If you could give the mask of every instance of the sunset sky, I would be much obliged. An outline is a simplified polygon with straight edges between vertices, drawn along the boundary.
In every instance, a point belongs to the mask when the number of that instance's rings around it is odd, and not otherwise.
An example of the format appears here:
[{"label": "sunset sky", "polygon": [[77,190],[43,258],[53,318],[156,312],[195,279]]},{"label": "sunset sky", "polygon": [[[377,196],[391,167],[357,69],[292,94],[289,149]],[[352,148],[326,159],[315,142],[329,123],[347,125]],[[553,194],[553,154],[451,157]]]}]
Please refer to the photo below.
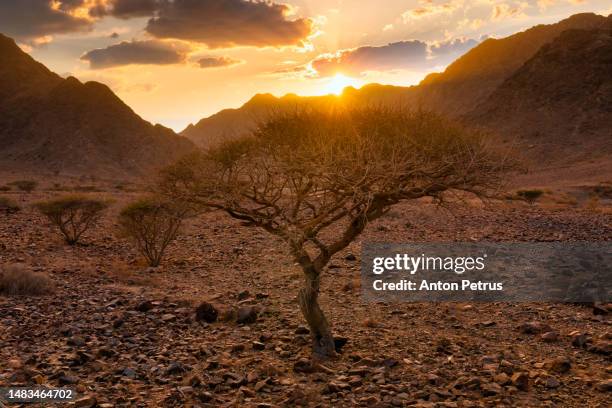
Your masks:
[{"label": "sunset sky", "polygon": [[189,124],[225,108],[239,106],[256,93],[315,95],[338,92],[346,85],[358,86],[370,82],[400,85],[413,85],[430,72],[442,70],[450,62],[485,38],[505,36],[540,23],[551,23],[580,12],[612,13],[611,0],[292,0],[268,2],[235,0],[0,0],[0,32],[15,38],[24,50],[62,76],[73,75],[83,81],[94,80],[107,84],[142,117],[180,131]]}]

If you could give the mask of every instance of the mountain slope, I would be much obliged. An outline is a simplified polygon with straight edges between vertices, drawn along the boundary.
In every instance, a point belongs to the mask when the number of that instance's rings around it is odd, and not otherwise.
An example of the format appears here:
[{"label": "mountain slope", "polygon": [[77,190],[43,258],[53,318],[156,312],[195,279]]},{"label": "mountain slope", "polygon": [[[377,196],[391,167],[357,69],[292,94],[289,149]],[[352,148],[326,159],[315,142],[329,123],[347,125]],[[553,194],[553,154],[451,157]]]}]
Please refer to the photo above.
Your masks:
[{"label": "mountain slope", "polygon": [[207,118],[200,120],[197,124],[188,126],[181,134],[191,140],[199,146],[205,148],[215,145],[224,141],[241,135],[252,129],[257,123],[271,114],[307,106],[325,107],[340,104],[344,105],[375,104],[410,105],[409,97],[411,88],[374,84],[370,84],[358,89],[350,87],[345,89],[341,97],[333,95],[302,97],[291,93],[279,98],[269,94],[257,94],[238,109],[225,109]]},{"label": "mountain slope", "polygon": [[583,13],[574,15],[555,24],[539,25],[522,32],[500,39],[490,39],[486,40],[449,65],[443,73],[429,75],[421,83],[418,88],[417,102],[424,108],[431,109],[453,116],[458,116],[469,112],[485,99],[507,78],[538,52],[541,47],[552,41],[564,31],[572,29],[590,29],[605,28],[612,20],[612,16],[605,17],[591,13]]},{"label": "mountain slope", "polygon": [[62,79],[19,49],[13,40],[0,34],[0,138],[0,166],[12,169],[32,169],[82,175],[135,177],[143,175],[175,160],[180,156],[194,149],[194,144],[159,124],[154,126],[140,118],[105,85],[95,82],[81,83],[75,78]]},{"label": "mountain slope", "polygon": [[565,161],[588,159],[612,153],[612,23],[607,30],[569,30],[564,32],[552,42],[544,46],[528,61],[502,84],[472,112],[466,116],[469,121],[495,129],[502,135],[511,136],[514,142],[523,141],[531,146],[530,156],[537,156],[540,163],[561,158]]}]

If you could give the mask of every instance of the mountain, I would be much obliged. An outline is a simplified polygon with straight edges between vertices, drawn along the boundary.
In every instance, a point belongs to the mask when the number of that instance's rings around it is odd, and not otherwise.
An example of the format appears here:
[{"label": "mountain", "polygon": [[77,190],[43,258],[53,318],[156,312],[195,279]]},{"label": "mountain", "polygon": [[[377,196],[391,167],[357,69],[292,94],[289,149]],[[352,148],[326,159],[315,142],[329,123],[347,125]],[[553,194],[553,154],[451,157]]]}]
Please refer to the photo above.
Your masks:
[{"label": "mountain", "polygon": [[96,82],[82,83],[74,77],[64,79],[55,74],[23,52],[12,39],[0,34],[0,138],[0,166],[13,170],[24,170],[33,169],[64,174],[90,175],[110,177],[120,176],[129,178],[144,175],[156,168],[162,167],[195,148],[189,140],[160,125],[153,125],[139,117],[106,86]]},{"label": "mountain", "polygon": [[421,107],[438,111],[453,116],[459,116],[471,111],[484,100],[506,79],[537,53],[542,46],[552,41],[564,31],[572,29],[595,29],[607,27],[612,20],[612,16],[605,17],[591,13],[583,13],[574,15],[555,24],[539,25],[502,39],[488,39],[469,51],[446,68],[443,73],[430,74],[419,85],[415,97]]},{"label": "mountain", "polygon": [[202,119],[196,125],[191,124],[180,133],[191,140],[199,146],[205,148],[216,145],[226,140],[237,137],[253,129],[257,123],[272,114],[308,106],[326,107],[338,104],[348,105],[369,104],[386,104],[397,105],[402,104],[407,105],[411,103],[408,97],[411,88],[374,84],[370,84],[358,89],[351,87],[345,88],[341,98],[332,94],[328,95],[304,97],[293,94],[288,94],[280,98],[270,94],[257,94],[238,109],[225,109],[209,117]]},{"label": "mountain", "polygon": [[492,94],[467,115],[466,119],[474,123],[495,129],[502,135],[512,135],[514,143],[526,142],[531,148],[530,156],[536,156],[541,163],[560,157],[566,161],[593,160],[600,155],[609,157],[612,152],[612,21],[607,29],[577,30],[567,30],[541,49],[521,67],[503,82]]},{"label": "mountain", "polygon": [[[612,16],[605,17],[591,13],[576,14],[555,24],[537,26],[502,39],[490,39],[486,40],[449,65],[444,72],[428,75],[418,86],[406,87],[385,86],[374,84],[365,86],[359,89],[347,88],[342,97],[342,104],[382,104],[401,105],[435,111],[458,118],[471,112],[488,98],[507,78],[511,76],[538,52],[542,46],[552,41],[564,31],[574,29],[596,29],[605,28],[612,20]],[[181,133],[199,145],[206,147],[248,131],[261,113],[312,103],[330,103],[338,98],[333,96],[303,98],[291,95],[277,99],[271,95],[258,95],[240,108],[224,110],[189,127]],[[564,119],[571,121],[571,116]]]}]

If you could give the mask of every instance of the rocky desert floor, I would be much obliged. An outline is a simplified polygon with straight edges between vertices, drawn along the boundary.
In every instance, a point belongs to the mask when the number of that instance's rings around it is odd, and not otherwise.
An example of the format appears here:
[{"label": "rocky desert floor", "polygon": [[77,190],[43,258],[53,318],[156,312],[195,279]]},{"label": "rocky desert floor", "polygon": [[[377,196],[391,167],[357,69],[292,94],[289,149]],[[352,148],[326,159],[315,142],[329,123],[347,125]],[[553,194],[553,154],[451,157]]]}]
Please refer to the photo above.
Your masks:
[{"label": "rocky desert floor", "polygon": [[[424,201],[400,205],[385,217],[371,224],[360,240],[335,257],[324,276],[321,301],[336,335],[348,340],[337,359],[313,366],[309,361],[310,341],[295,299],[302,276],[281,242],[258,230],[246,228],[221,213],[209,213],[189,221],[179,239],[170,246],[164,265],[148,269],[129,242],[115,236],[115,217],[122,204],[139,194],[103,185],[95,194],[116,200],[101,222],[84,237],[82,245],[66,246],[51,226],[29,206],[31,202],[62,193],[41,188],[29,194],[14,191],[3,193],[21,203],[21,212],[0,215],[0,264],[20,263],[49,275],[55,286],[54,294],[37,297],[0,297],[0,386],[26,384],[75,387],[80,396],[74,406],[197,407],[287,407],[296,406],[353,407],[609,407],[612,388],[612,331],[607,308],[588,305],[537,303],[364,303],[359,288],[360,250],[363,241],[422,242],[509,241],[612,241],[612,213],[604,201],[578,203],[569,199],[549,200],[532,206],[520,201],[490,202],[486,207],[474,202],[463,203],[451,212]],[[222,320],[211,324],[195,320],[195,307],[204,300],[213,303],[221,312]],[[237,324],[231,310],[250,306],[257,316],[253,323]]]}]

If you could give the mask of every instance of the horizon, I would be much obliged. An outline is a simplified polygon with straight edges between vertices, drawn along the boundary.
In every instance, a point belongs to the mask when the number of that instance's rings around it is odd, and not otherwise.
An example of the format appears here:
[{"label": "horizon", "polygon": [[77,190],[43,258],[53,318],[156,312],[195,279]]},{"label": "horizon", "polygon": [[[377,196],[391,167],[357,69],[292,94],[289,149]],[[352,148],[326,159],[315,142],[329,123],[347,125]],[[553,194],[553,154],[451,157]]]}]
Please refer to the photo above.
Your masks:
[{"label": "horizon", "polygon": [[[612,10],[607,1],[545,0],[524,2],[491,0],[483,1],[443,0],[389,1],[381,11],[375,2],[360,2],[359,9],[344,1],[296,0],[285,2],[255,3],[242,0],[231,0],[222,7],[214,7],[207,3],[179,1],[162,6],[153,0],[130,4],[124,0],[70,1],[33,0],[28,2],[0,4],[0,31],[14,39],[24,51],[62,77],[74,76],[83,82],[94,81],[106,84],[139,115],[148,121],[161,124],[177,132],[224,109],[240,107],[257,94],[315,96],[341,93],[348,86],[358,88],[371,83],[400,86],[417,85],[427,74],[443,71],[450,63],[485,39],[504,37],[540,24],[554,23],[575,14],[590,12],[607,16]],[[200,20],[218,12],[219,24],[205,26]],[[36,16],[27,16],[22,10],[36,10]],[[356,22],[363,22],[359,30],[352,30]]]}]

